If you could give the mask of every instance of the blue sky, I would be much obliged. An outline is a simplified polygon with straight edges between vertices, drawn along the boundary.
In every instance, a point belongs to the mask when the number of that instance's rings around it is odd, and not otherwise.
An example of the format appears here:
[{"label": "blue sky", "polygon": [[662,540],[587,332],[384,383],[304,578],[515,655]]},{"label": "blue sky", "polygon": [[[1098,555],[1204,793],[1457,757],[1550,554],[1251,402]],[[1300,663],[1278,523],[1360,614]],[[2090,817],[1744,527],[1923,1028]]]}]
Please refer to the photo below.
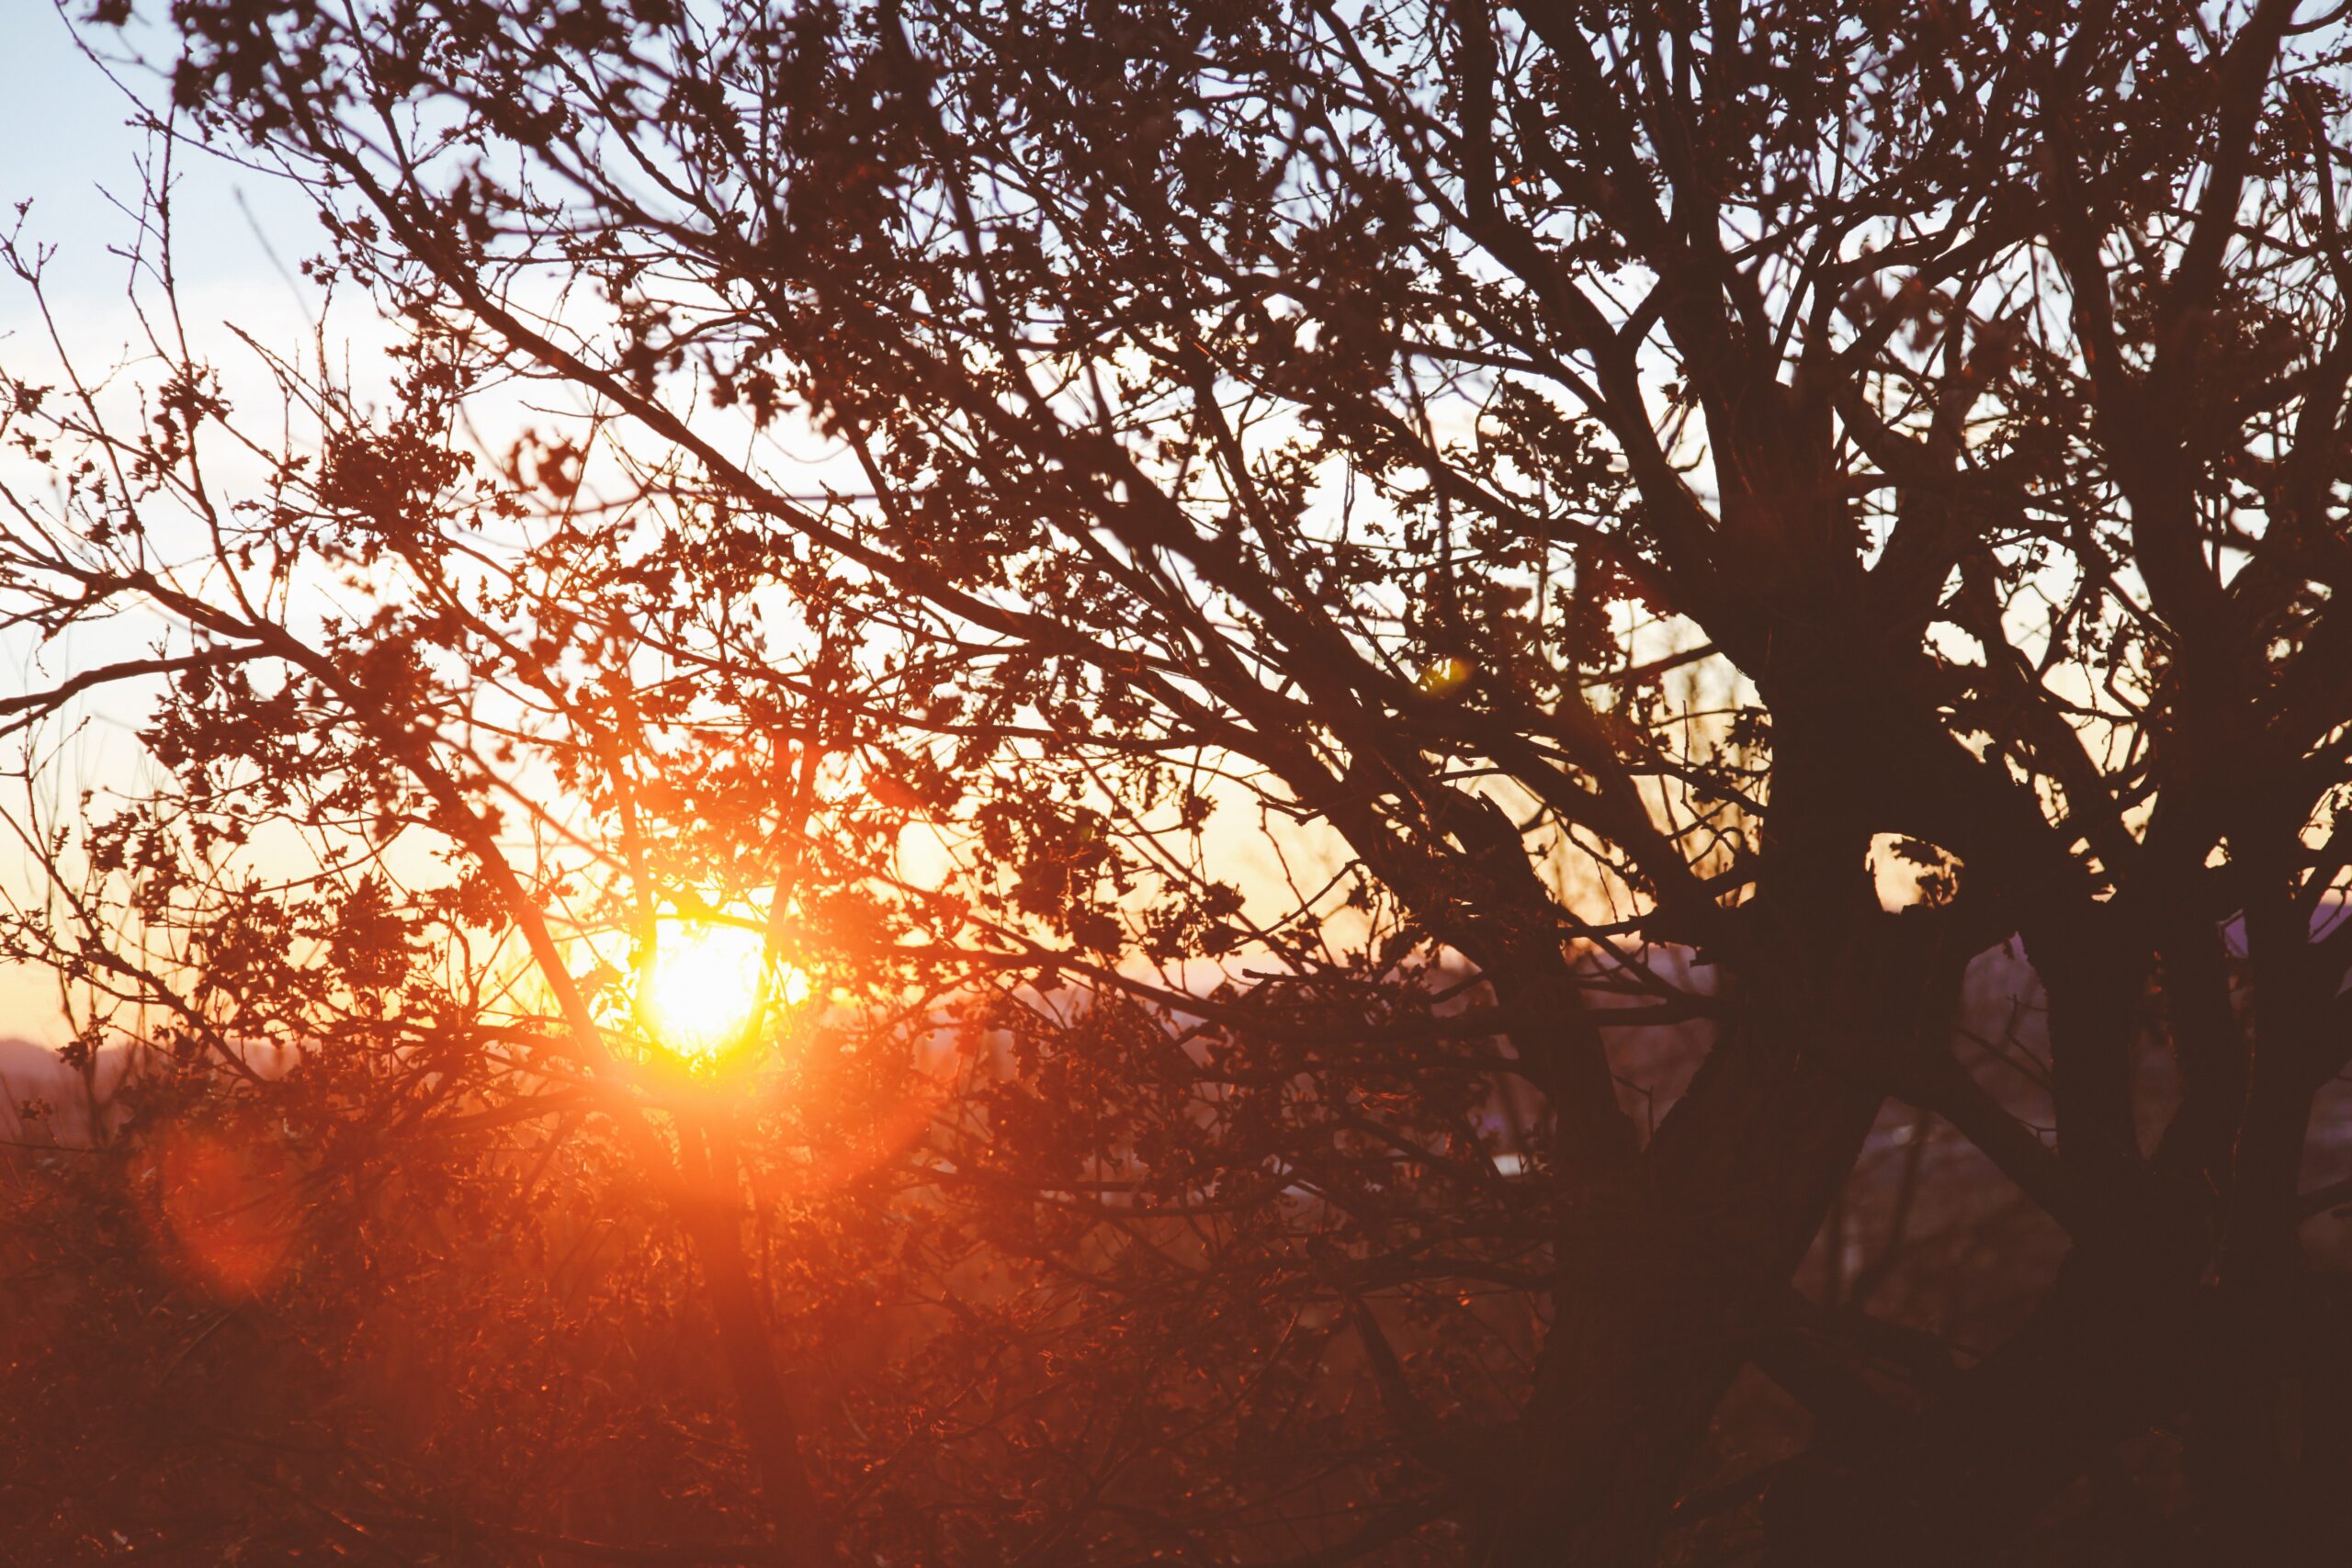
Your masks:
[{"label": "blue sky", "polygon": [[[145,140],[130,123],[136,110],[122,90],[77,50],[68,26],[48,0],[0,0],[0,220],[19,201],[32,201],[24,234],[60,247],[52,276],[71,298],[119,297],[123,267],[107,250],[129,233],[130,220],[107,200],[107,191],[129,200],[139,189],[137,162]],[[180,214],[183,276],[203,283],[266,278],[287,290],[254,234],[253,212],[272,232],[278,254],[289,264],[316,246],[317,229],[297,195],[267,177],[201,158],[185,158]],[[144,28],[130,35],[161,56],[169,55],[157,30]],[[0,301],[0,326],[21,321],[21,301]],[[125,81],[142,91],[160,91],[161,82],[130,72]],[[100,28],[99,37],[118,47],[120,40]],[[68,0],[72,11],[85,9],[85,0]]]},{"label": "blue sky", "polygon": [[116,88],[75,51],[65,24],[44,0],[9,0],[0,6],[0,191],[8,204],[33,197],[44,229],[53,222],[78,232],[94,233],[105,226],[105,205],[94,187],[99,180],[123,181],[139,141],[123,124],[130,109]]}]

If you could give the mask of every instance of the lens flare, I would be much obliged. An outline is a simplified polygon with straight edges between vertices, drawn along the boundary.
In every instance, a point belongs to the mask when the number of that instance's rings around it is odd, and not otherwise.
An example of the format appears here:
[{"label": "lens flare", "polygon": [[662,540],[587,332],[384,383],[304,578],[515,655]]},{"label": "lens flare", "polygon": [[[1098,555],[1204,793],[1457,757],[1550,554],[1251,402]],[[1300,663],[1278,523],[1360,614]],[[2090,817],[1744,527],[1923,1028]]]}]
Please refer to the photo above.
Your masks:
[{"label": "lens flare", "polygon": [[1450,655],[1434,660],[1423,670],[1416,683],[1423,693],[1433,698],[1449,699],[1464,693],[1477,674],[1476,665],[1465,658]]},{"label": "lens flare", "polygon": [[144,1156],[155,1198],[166,1254],[188,1283],[222,1301],[259,1297],[277,1276],[294,1238],[298,1175],[266,1129],[250,1126],[205,1129],[165,1127]]},{"label": "lens flare", "polygon": [[774,1004],[795,1005],[810,993],[807,976],[788,964],[768,965],[763,936],[741,927],[664,922],[639,975],[634,998],[639,1024],[665,1052],[688,1062],[709,1062],[746,1042],[765,1011]]}]

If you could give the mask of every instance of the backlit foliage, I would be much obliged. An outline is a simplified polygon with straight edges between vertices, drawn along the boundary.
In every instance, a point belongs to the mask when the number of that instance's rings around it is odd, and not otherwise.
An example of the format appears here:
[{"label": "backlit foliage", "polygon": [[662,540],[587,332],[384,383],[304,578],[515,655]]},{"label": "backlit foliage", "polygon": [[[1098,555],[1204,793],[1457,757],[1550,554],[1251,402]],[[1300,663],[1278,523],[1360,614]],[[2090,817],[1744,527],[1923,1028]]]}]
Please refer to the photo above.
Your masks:
[{"label": "backlit foliage", "polygon": [[[95,692],[135,702],[154,778],[56,808],[34,750],[20,822],[54,881],[6,939],[69,976],[84,1043],[169,1058],[105,1150],[47,1173],[9,1232],[53,1317],[21,1332],[10,1442],[111,1454],[142,1397],[208,1435],[131,1491],[51,1508],[22,1549],[325,1555],[366,1538],[469,1562],[741,1549],[794,1562],[1929,1562],[2168,1535],[2217,1563],[2256,1539],[2320,1562],[2346,1540],[2341,1283],[2305,1254],[2307,1128],[2346,1050],[2347,558],[2341,18],[2309,4],[1574,5],[675,0],[175,0],[160,35],[91,13],[92,49],[154,68],[158,144],[238,157],[298,181],[326,223],[305,276],[334,303],[315,343],[254,334],[239,394],[173,323],[167,190],[151,190],[137,260],[153,353],[111,378],[28,360],[6,382],[6,614],[47,647],[121,646],[0,709],[12,735],[56,736]],[[652,932],[678,920],[748,932],[809,987],[733,1065],[679,1074],[647,1056],[628,997]],[[1905,1247],[1922,1155],[1872,1186],[1896,1128],[2014,1190],[2033,1225],[1991,1305]],[[1954,1022],[1992,950],[2023,953],[2046,1000],[2047,1050],[2018,1077]],[[77,1401],[55,1369],[111,1333],[128,1346]],[[330,344],[348,319],[390,337],[380,378]],[[269,1195],[252,1235],[210,1217],[247,1186]],[[24,235],[6,253],[35,299],[44,263]],[[260,1392],[205,1415],[209,1379]]]}]

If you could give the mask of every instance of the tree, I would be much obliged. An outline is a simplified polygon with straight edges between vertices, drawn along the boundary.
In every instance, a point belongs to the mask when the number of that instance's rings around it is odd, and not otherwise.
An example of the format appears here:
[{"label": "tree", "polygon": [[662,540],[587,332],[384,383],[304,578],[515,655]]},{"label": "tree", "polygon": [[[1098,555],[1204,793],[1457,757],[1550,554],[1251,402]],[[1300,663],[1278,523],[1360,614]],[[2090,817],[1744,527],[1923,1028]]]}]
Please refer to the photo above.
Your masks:
[{"label": "tree", "polygon": [[[19,389],[13,420],[64,488],[10,536],[19,614],[50,629],[140,604],[171,619],[169,647],[96,675],[170,679],[150,742],[178,784],[87,832],[91,871],[138,867],[141,918],[194,945],[133,978],[98,944],[65,958],[182,998],[223,1039],[264,1027],[483,1061],[485,1021],[614,1077],[571,933],[729,911],[863,1000],[871,1057],[971,1007],[1013,1043],[894,1168],[1022,1269],[1016,1309],[1073,1330],[1069,1374],[988,1462],[1059,1480],[1035,1555],[1351,1558],[1416,1551],[1484,1563],[1652,1562],[1725,1392],[1753,1362],[1813,1411],[1820,1440],[1770,1478],[1767,1561],[1984,1561],[2086,1475],[2119,1532],[2135,1493],[2116,1455],[2152,1425],[2186,1434],[2177,1538],[2211,1562],[2341,1552],[2346,1390],[2341,1282],[2307,1261],[2298,1230],[2313,1097],[2346,1065],[2347,645],[2340,28],[2318,6],[1329,6],[179,1],[172,122],[314,192],[331,240],[310,270],[401,323],[401,384],[379,411],[279,356],[315,450],[275,451],[232,503],[197,457],[232,413],[182,350],[135,436]],[[1889,1326],[1791,1285],[1890,1099],[1955,1127],[2067,1233],[2070,1251],[2026,1325],[1967,1370],[1889,1376]],[[221,910],[198,874],[268,818],[413,824],[454,854],[439,891],[322,871],[311,903]],[[2054,1141],[2035,1136],[1953,1050],[1949,1022],[1970,959],[2016,936],[2048,996]],[[1702,1018],[1707,1061],[1652,1132],[1618,1092],[1628,1031]],[[864,1517],[844,1472],[779,1505],[814,1437],[764,1440],[777,1518]],[[467,922],[519,932],[555,1006],[488,997]],[[529,400],[534,428],[494,471],[466,422]],[[1872,846],[1929,867],[1908,908],[1882,905]],[[2143,1054],[2177,1063],[2179,1104],[2152,1138]],[[1493,1162],[1503,1104],[1532,1106],[1513,1179]],[[741,1345],[740,1408],[775,1407]],[[1696,951],[1713,983],[1681,985],[1660,955]]]}]

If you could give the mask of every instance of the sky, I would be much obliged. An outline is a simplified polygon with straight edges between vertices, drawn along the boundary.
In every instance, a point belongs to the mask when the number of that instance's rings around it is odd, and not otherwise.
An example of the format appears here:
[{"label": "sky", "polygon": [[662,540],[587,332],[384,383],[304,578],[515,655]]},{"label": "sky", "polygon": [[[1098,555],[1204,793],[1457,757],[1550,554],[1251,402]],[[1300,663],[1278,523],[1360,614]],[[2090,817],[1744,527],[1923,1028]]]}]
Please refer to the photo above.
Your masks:
[{"label": "sky", "polygon": [[120,93],[75,51],[65,22],[41,0],[14,0],[0,8],[0,186],[9,205],[30,198],[39,217],[33,228],[75,236],[74,249],[102,254],[102,235],[114,224],[97,186],[120,181],[129,174],[139,139],[123,124],[130,108]]},{"label": "sky", "polygon": [[[0,225],[17,203],[29,201],[18,240],[56,247],[48,273],[51,303],[79,358],[113,363],[139,340],[141,327],[125,297],[130,265],[117,251],[132,238],[141,156],[148,145],[125,85],[160,102],[164,84],[154,73],[129,67],[119,84],[82,51],[50,0],[0,0]],[[311,203],[288,183],[188,150],[175,162],[174,236],[182,317],[199,350],[220,368],[232,406],[265,409],[274,394],[250,353],[221,331],[232,321],[266,344],[304,341],[315,304],[288,270],[322,247],[322,235]],[[79,792],[135,785],[150,765],[134,734],[141,715],[137,692],[123,690],[88,700],[73,746],[49,777],[44,811],[53,818],[74,816]],[[88,632],[41,648],[0,627],[0,688],[44,686],[72,669],[143,654],[140,627]],[[0,963],[0,1036],[56,1045],[72,1032],[47,972]],[[37,380],[49,357],[45,327],[22,286],[0,275],[0,369]],[[1234,812],[1229,856],[1246,883],[1282,886],[1261,841]],[[21,905],[38,893],[38,862],[11,839],[0,839],[0,894]],[[120,36],[93,28],[102,49],[172,58],[167,38],[153,28]],[[335,338],[338,358],[367,359],[368,344]],[[162,0],[141,0],[143,12],[160,12]],[[86,11],[88,0],[67,0],[72,12]]]},{"label": "sky", "polygon": [[[137,109],[124,86],[160,100],[164,83],[133,66],[117,83],[76,48],[72,31],[48,0],[0,0],[0,226],[18,203],[26,203],[19,242],[56,247],[49,270],[51,303],[81,355],[111,361],[139,336],[126,297],[128,263],[115,252],[130,241],[145,136],[134,125]],[[288,184],[189,150],[175,163],[175,235],[182,310],[191,333],[223,368],[232,406],[266,407],[267,386],[243,382],[256,398],[240,398],[240,377],[256,374],[254,359],[220,329],[232,320],[264,342],[301,341],[315,304],[288,272],[323,240],[310,201]],[[132,694],[120,694],[111,713],[96,702],[49,795],[51,811],[70,815],[78,790],[136,783],[145,764],[133,732],[140,716]],[[0,964],[0,1038],[61,1043],[70,1031],[46,973]],[[39,649],[0,628],[0,688],[45,684],[68,669],[143,652],[137,646],[99,648],[88,633],[73,644]],[[46,359],[45,330],[23,288],[0,276],[0,369],[23,374]],[[10,841],[0,840],[0,894],[22,897],[38,886],[33,861]],[[1273,887],[1274,869],[1237,814],[1234,861]],[[155,30],[129,34],[130,44],[168,61],[168,40]],[[125,39],[100,28],[94,34],[107,49],[123,52]],[[135,645],[137,628],[109,635]],[[160,11],[162,0],[143,0],[142,10]],[[86,10],[87,0],[67,0],[73,12]]]},{"label": "sky", "polygon": [[[138,161],[145,144],[126,92],[77,51],[68,27],[47,0],[0,0],[0,223],[17,224],[13,209],[25,202],[18,241],[55,247],[47,275],[53,304],[81,349],[94,357],[117,355],[131,340],[134,322],[125,301],[126,263],[111,250],[127,243],[133,224],[108,195],[129,202],[140,187]],[[217,331],[224,319],[261,326],[304,320],[301,300],[281,267],[314,247],[315,221],[295,194],[254,173],[198,157],[181,163],[175,224],[184,299],[198,332]],[[55,1043],[67,1032],[48,976],[0,964],[0,1035]],[[0,276],[0,367],[14,367],[45,359],[44,331],[17,280]],[[137,750],[119,719],[101,713],[75,751],[77,783],[103,783],[108,773],[137,766]],[[33,649],[0,632],[0,686],[20,688],[33,678]],[[0,844],[0,889],[19,893],[27,884],[22,856]],[[41,664],[51,675],[86,650],[44,649]]]},{"label": "sky", "polygon": [[[49,0],[0,0],[0,204],[29,202],[23,235],[58,246],[55,277],[76,304],[119,300],[125,267],[107,247],[122,244],[131,226],[109,195],[129,199],[139,188],[138,162],[145,140],[130,121],[136,111],[124,86],[160,96],[161,81],[130,69],[119,85],[76,49],[71,31]],[[193,158],[180,164],[183,197],[178,213],[184,276],[203,289],[268,290],[285,309],[296,306],[293,287],[255,235],[256,226],[271,233],[285,263],[315,247],[308,206],[278,181],[211,160]],[[14,329],[22,323],[22,301],[13,296],[0,301],[0,327]],[[153,28],[121,35],[162,54],[164,41]],[[119,39],[107,29],[94,29],[94,37],[119,48]]]},{"label": "sky", "polygon": [[[124,226],[99,187],[132,186],[139,137],[124,124],[130,107],[119,90],[75,51],[64,22],[40,0],[17,0],[0,7],[0,210],[30,200],[20,232],[59,245],[59,276],[73,276],[74,295],[91,296],[101,271],[117,272],[105,250],[110,237]],[[36,971],[0,964],[0,1036],[54,1043],[64,1030],[49,977]],[[0,360],[13,360],[25,350],[27,334],[37,333],[19,288],[0,290]],[[6,645],[0,682],[16,688],[29,679],[23,649]],[[13,892],[23,886],[22,858],[9,852],[0,861],[0,880]]]}]

